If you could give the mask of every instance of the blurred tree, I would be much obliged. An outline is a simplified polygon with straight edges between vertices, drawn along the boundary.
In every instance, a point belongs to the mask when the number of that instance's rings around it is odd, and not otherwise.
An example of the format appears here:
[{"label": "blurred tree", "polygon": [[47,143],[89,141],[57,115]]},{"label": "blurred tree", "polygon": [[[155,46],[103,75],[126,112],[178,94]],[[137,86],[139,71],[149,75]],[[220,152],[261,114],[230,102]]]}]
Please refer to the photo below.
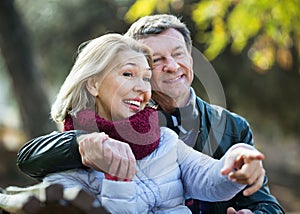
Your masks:
[{"label": "blurred tree", "polygon": [[76,0],[68,1],[54,0],[48,1],[24,0],[17,0],[16,5],[19,9],[25,23],[27,23],[29,32],[33,39],[32,40],[37,53],[38,65],[45,76],[45,78],[50,85],[49,89],[54,96],[70,70],[76,56],[77,47],[83,42],[91,39],[108,32],[117,32],[122,33],[126,31],[128,25],[123,20],[123,16],[127,9],[127,4],[116,3],[119,1],[101,0]]},{"label": "blurred tree", "polygon": [[42,85],[42,80],[37,70],[28,36],[24,25],[13,5],[13,1],[9,0],[0,1],[0,47],[11,78],[14,91],[19,107],[21,118],[22,116],[23,127],[27,136],[31,138],[54,129],[54,125],[49,122],[49,105],[46,94]]}]

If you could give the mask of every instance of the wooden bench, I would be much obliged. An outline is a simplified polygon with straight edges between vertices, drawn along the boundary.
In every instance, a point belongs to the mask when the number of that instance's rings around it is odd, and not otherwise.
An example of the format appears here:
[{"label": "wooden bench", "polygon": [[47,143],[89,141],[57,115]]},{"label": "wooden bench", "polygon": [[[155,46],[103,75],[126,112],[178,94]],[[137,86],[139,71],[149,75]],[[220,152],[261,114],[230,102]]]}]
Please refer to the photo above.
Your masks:
[{"label": "wooden bench", "polygon": [[84,213],[107,214],[108,212],[102,207],[99,204],[95,199],[95,197],[79,188],[64,189],[62,185],[56,184],[49,184],[42,183],[27,187],[21,187],[11,186],[1,190],[0,197],[0,213],[5,214],[9,213],[26,214],[51,214],[62,213],[66,214],[70,213],[75,214]]}]

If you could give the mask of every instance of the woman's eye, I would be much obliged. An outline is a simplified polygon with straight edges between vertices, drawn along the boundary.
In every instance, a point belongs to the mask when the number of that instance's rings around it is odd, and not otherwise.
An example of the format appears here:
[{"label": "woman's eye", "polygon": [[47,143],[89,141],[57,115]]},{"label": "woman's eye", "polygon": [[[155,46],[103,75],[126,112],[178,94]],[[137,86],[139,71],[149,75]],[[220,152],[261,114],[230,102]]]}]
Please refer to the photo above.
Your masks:
[{"label": "woman's eye", "polygon": [[134,75],[130,72],[125,72],[124,71],[123,76],[129,77],[132,77]]},{"label": "woman's eye", "polygon": [[150,82],[150,78],[148,77],[146,77],[142,79],[145,80],[143,81]]}]

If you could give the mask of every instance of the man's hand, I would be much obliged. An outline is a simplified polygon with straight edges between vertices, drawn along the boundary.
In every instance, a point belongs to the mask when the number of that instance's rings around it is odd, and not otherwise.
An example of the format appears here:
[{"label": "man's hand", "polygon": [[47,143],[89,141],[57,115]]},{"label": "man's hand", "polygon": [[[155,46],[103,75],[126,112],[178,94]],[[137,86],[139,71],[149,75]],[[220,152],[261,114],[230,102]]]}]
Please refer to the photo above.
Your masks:
[{"label": "man's hand", "polygon": [[238,183],[250,185],[252,185],[242,192],[245,196],[249,196],[261,188],[265,175],[265,171],[262,166],[261,162],[264,158],[263,154],[256,150],[250,150],[246,148],[241,147],[230,151],[225,160],[224,166],[221,173],[224,175],[228,175],[229,179],[230,179]]},{"label": "man's hand", "polygon": [[82,135],[77,139],[79,146],[79,151],[81,155],[82,161],[83,164],[95,170],[104,172],[122,179],[131,179],[135,175],[136,171],[136,161],[131,149],[129,145],[125,143],[109,138],[105,133],[92,133]]},{"label": "man's hand", "polygon": [[252,214],[252,211],[248,209],[244,209],[237,211],[233,208],[231,207],[227,209],[227,214]]}]

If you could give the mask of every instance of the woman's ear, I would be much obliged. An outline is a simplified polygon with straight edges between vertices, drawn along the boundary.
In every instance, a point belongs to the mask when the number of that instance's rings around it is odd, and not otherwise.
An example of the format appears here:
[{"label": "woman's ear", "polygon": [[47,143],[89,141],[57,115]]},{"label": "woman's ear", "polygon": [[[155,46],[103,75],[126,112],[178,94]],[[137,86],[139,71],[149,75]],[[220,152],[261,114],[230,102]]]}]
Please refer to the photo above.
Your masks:
[{"label": "woman's ear", "polygon": [[89,92],[92,96],[97,97],[98,95],[98,89],[95,78],[94,77],[90,77],[87,81],[87,83],[86,87]]}]

